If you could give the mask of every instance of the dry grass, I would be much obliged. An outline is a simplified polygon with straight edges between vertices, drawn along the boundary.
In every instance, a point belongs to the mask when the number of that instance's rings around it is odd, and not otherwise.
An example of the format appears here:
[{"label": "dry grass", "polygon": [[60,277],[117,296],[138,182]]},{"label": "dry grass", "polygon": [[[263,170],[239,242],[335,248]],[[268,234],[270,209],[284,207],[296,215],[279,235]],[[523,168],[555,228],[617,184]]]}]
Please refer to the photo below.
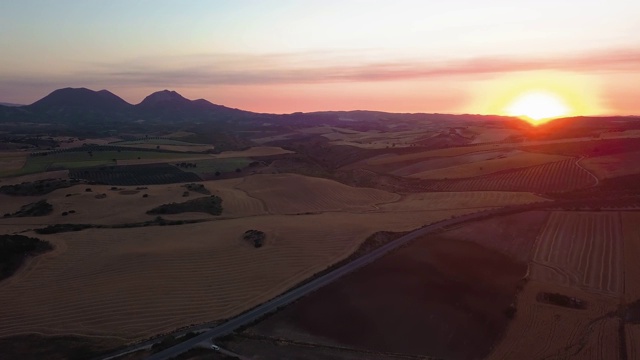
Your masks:
[{"label": "dry grass", "polygon": [[640,151],[612,155],[589,158],[586,158],[580,161],[580,164],[594,173],[600,179],[609,178],[640,173],[640,163],[638,160],[640,157]]},{"label": "dry grass", "polygon": [[422,179],[444,179],[467,178],[489,174],[505,170],[522,168],[560,161],[568,159],[566,156],[524,152],[522,151],[512,151],[504,154],[495,158],[481,161],[471,162],[444,168],[415,173],[409,176]]},{"label": "dry grass", "polygon": [[482,208],[522,204],[547,201],[546,199],[527,192],[511,192],[489,191],[477,191],[473,192],[444,192],[422,193],[410,194],[405,196],[399,201],[379,206],[381,211],[392,211],[397,212],[423,210],[458,209],[469,208]]},{"label": "dry grass", "polygon": [[[504,337],[487,359],[492,360],[507,359],[619,359],[618,332],[618,319],[606,316],[609,312],[617,310],[617,300],[588,293],[577,289],[530,281],[518,296],[516,317],[510,324]],[[537,302],[536,297],[538,293],[543,291],[561,294],[578,298],[589,302],[586,310],[573,309]]]},{"label": "dry grass", "polygon": [[342,210],[346,211],[363,210],[373,210],[377,204],[399,200],[399,195],[375,189],[365,188],[354,188],[328,179],[308,177],[294,174],[279,174],[275,175],[255,175],[244,178],[244,182],[236,186],[246,192],[251,196],[264,202],[269,212],[275,214],[292,214],[308,212],[331,211]]},{"label": "dry grass", "polygon": [[625,301],[629,303],[640,299],[640,266],[638,266],[638,259],[640,259],[640,212],[621,212],[621,216],[624,239],[624,253],[625,275],[624,290],[625,288]]},{"label": "dry grass", "polygon": [[[304,279],[351,254],[364,239],[379,230],[406,231],[440,219],[467,212],[453,210],[396,214],[391,213],[373,214],[332,213],[302,216],[260,216],[179,226],[126,229],[92,229],[80,232],[51,235],[44,238],[55,244],[55,250],[32,261],[14,276],[0,284],[0,336],[38,332],[46,334],[77,334],[93,336],[118,336],[128,340],[138,339],[195,323],[227,318],[274,297]],[[267,240],[263,248],[256,249],[241,239],[242,232],[253,228],[267,232]]]}]

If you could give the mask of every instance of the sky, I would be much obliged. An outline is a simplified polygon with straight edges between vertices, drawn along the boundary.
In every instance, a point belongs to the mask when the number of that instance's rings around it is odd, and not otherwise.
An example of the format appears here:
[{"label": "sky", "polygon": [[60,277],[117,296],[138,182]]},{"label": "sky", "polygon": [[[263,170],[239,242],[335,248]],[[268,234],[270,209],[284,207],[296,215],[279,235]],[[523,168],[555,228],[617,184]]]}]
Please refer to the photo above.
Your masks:
[{"label": "sky", "polygon": [[575,115],[640,115],[640,1],[634,0],[398,0],[392,1],[360,0],[234,0],[230,1],[106,0],[0,0],[0,102],[29,104],[62,87],[85,87],[95,90],[107,89],[134,105],[156,90],[172,89],[191,99],[203,98],[218,104],[259,112],[284,113],[307,111],[364,109],[397,112],[480,113],[501,114],[520,94],[539,90],[553,93],[566,103]]}]

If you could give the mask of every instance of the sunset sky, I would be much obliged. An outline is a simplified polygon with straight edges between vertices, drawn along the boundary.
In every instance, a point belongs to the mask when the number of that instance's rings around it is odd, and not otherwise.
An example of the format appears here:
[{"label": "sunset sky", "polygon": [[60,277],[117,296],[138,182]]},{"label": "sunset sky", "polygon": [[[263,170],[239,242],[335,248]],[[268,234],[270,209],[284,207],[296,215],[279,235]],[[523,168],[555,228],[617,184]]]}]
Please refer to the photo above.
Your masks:
[{"label": "sunset sky", "polygon": [[575,114],[593,115],[610,114],[640,114],[640,0],[488,0],[412,1],[282,0],[184,1],[0,0],[0,102],[28,104],[61,87],[86,87],[94,90],[107,89],[135,104],[155,90],[172,89],[191,99],[203,98],[218,104],[254,111],[284,113],[299,111],[368,109],[397,112],[501,113],[518,94],[532,90],[550,91],[564,100]]}]

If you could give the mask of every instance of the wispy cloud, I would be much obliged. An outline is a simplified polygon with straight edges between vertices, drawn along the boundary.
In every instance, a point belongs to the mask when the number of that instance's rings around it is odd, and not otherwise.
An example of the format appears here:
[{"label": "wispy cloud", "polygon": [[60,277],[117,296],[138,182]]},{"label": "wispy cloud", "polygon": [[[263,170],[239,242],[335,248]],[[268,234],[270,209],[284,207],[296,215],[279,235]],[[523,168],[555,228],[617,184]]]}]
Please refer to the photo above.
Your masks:
[{"label": "wispy cloud", "polygon": [[[452,77],[468,77],[540,70],[554,70],[592,73],[625,71],[640,72],[640,49],[623,49],[578,55],[541,58],[493,57],[429,61],[425,60],[369,61],[365,59],[377,58],[370,53],[349,52],[252,55],[234,54],[201,54],[168,58],[149,58],[114,64],[93,64],[90,69],[77,73],[57,76],[49,81],[75,83],[79,81],[89,84],[150,87],[176,86],[245,85],[262,85],[275,84],[361,82],[390,81]],[[3,79],[13,83],[28,83],[36,80],[25,78]],[[42,84],[45,79],[39,78],[37,82]]]}]

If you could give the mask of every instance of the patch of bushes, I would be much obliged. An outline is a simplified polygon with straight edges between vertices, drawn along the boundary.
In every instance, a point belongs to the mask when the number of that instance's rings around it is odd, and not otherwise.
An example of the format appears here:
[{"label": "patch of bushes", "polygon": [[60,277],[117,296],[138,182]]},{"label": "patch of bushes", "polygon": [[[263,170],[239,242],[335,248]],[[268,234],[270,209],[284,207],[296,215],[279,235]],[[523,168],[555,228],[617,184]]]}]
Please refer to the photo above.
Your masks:
[{"label": "patch of bushes", "polygon": [[0,188],[0,193],[15,196],[38,196],[47,194],[55,190],[72,186],[80,182],[78,180],[56,179],[46,179],[32,182],[24,182],[20,184],[10,185],[5,185]]},{"label": "patch of bushes", "polygon": [[211,192],[207,189],[205,188],[203,184],[193,183],[189,183],[182,186],[188,189],[187,190],[199,193],[206,195],[211,195]]},{"label": "patch of bushes", "polygon": [[95,227],[89,224],[56,224],[54,225],[50,225],[44,228],[35,229],[34,231],[39,234],[52,234],[64,232],[80,231],[86,229]]},{"label": "patch of bushes", "polygon": [[24,262],[29,256],[35,256],[44,253],[53,249],[53,247],[49,242],[41,240],[37,238],[33,238],[21,235],[0,235],[0,280],[7,278],[13,274]]},{"label": "patch of bushes", "polygon": [[243,239],[252,243],[254,243],[253,244],[255,248],[259,248],[263,246],[266,235],[264,232],[257,230],[252,230],[254,229],[246,231],[243,235]]},{"label": "patch of bushes", "polygon": [[578,298],[568,296],[557,293],[540,292],[537,296],[537,301],[541,302],[564,307],[576,309],[586,309],[587,305],[585,301]]},{"label": "patch of bushes", "polygon": [[45,216],[53,212],[53,206],[45,200],[40,200],[40,201],[22,206],[17,212],[10,214],[4,214],[4,218],[17,217],[28,217]]},{"label": "patch of bushes", "polygon": [[147,214],[157,215],[166,214],[176,214],[188,212],[198,212],[207,213],[213,215],[220,215],[222,212],[222,199],[217,196],[213,195],[208,197],[204,197],[187,201],[182,203],[174,203],[164,204],[148,211]]}]

